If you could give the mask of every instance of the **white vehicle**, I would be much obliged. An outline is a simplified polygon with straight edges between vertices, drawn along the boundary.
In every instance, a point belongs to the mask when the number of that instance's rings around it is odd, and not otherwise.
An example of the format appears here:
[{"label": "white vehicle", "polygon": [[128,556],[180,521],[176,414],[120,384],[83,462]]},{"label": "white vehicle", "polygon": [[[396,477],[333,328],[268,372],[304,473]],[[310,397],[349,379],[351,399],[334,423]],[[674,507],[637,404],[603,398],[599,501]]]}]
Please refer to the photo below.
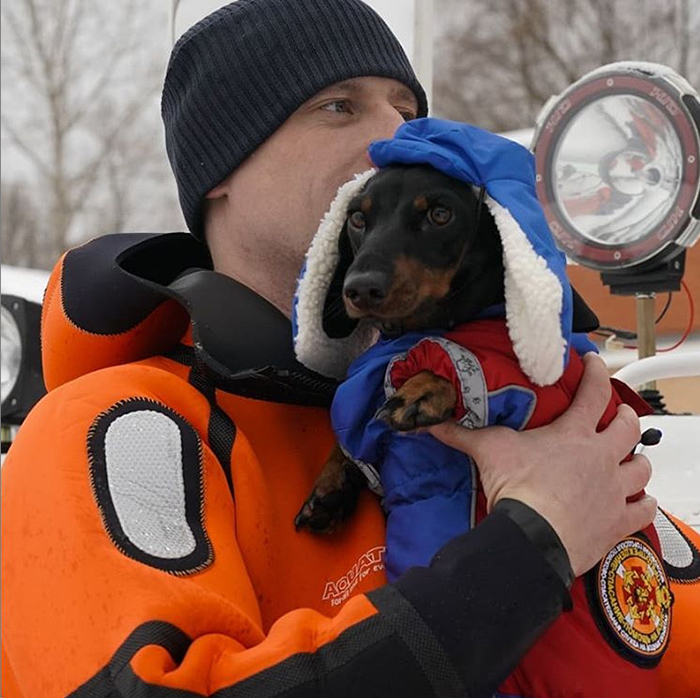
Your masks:
[{"label": "white vehicle", "polygon": [[[662,431],[662,441],[656,446],[641,449],[653,463],[653,475],[648,489],[658,500],[660,505],[700,532],[700,414],[687,415],[650,415],[641,418],[642,430],[653,427]],[[700,376],[700,350],[644,358],[631,363],[619,370],[614,376],[635,388],[659,379]]]},{"label": "white vehicle", "polygon": [[1,329],[2,345],[1,362],[2,434],[2,453],[6,452],[17,430],[32,407],[45,393],[41,364],[40,331],[41,304],[45,287],[49,276],[48,272],[2,265],[2,288]]}]

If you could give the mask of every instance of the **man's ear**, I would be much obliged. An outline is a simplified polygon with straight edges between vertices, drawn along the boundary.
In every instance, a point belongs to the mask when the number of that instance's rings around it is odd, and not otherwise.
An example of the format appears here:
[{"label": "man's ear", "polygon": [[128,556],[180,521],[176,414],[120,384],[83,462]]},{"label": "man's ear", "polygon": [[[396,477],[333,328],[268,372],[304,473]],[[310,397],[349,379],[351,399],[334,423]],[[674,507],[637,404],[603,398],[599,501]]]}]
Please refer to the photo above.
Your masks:
[{"label": "man's ear", "polygon": [[571,287],[573,308],[572,329],[575,332],[584,332],[586,333],[594,331],[599,328],[599,321],[596,315],[583,299],[578,293],[572,285]]},{"label": "man's ear", "polygon": [[323,329],[327,336],[333,339],[338,339],[347,337],[354,331],[359,321],[351,318],[347,315],[343,299],[343,288],[345,276],[353,260],[352,250],[347,232],[347,220],[343,226],[338,240],[339,252],[339,259],[332,279],[330,283],[324,304],[322,322]]}]

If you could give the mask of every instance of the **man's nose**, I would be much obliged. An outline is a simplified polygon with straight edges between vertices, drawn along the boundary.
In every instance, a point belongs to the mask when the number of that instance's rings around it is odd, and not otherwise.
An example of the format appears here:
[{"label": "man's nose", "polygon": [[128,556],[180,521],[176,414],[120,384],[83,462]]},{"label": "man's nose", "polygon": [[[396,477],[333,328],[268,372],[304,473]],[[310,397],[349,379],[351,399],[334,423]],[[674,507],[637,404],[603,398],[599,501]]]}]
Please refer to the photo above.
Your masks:
[{"label": "man's nose", "polygon": [[399,112],[391,105],[385,105],[379,111],[376,117],[372,122],[369,132],[364,154],[365,156],[365,163],[368,168],[374,166],[369,155],[368,148],[373,141],[392,138],[396,131],[405,121]]}]

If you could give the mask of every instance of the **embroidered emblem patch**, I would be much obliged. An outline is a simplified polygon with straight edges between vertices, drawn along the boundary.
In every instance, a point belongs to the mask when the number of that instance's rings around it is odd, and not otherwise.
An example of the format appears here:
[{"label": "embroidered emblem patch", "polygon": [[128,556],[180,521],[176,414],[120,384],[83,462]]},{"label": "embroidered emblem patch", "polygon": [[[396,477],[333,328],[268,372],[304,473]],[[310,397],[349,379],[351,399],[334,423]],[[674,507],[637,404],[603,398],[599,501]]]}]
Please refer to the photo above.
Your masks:
[{"label": "embroidered emblem patch", "polygon": [[613,648],[642,666],[652,666],[658,662],[668,643],[670,625],[672,597],[663,565],[649,543],[638,537],[630,537],[617,544],[599,564],[595,575],[597,600],[600,604],[605,634],[613,641]]}]

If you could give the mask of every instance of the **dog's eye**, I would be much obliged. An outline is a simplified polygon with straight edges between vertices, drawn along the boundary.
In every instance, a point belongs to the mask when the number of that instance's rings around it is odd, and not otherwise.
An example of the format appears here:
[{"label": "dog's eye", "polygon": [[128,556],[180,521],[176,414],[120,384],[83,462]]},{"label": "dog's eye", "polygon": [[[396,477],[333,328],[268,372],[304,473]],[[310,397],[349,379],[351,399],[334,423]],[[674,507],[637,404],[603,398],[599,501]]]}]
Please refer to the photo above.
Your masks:
[{"label": "dog's eye", "polygon": [[430,222],[434,225],[441,226],[447,224],[451,220],[452,214],[450,209],[440,206],[430,208],[427,215]]},{"label": "dog's eye", "polygon": [[348,221],[352,228],[356,230],[364,230],[366,223],[364,214],[360,211],[354,211],[349,217]]}]

